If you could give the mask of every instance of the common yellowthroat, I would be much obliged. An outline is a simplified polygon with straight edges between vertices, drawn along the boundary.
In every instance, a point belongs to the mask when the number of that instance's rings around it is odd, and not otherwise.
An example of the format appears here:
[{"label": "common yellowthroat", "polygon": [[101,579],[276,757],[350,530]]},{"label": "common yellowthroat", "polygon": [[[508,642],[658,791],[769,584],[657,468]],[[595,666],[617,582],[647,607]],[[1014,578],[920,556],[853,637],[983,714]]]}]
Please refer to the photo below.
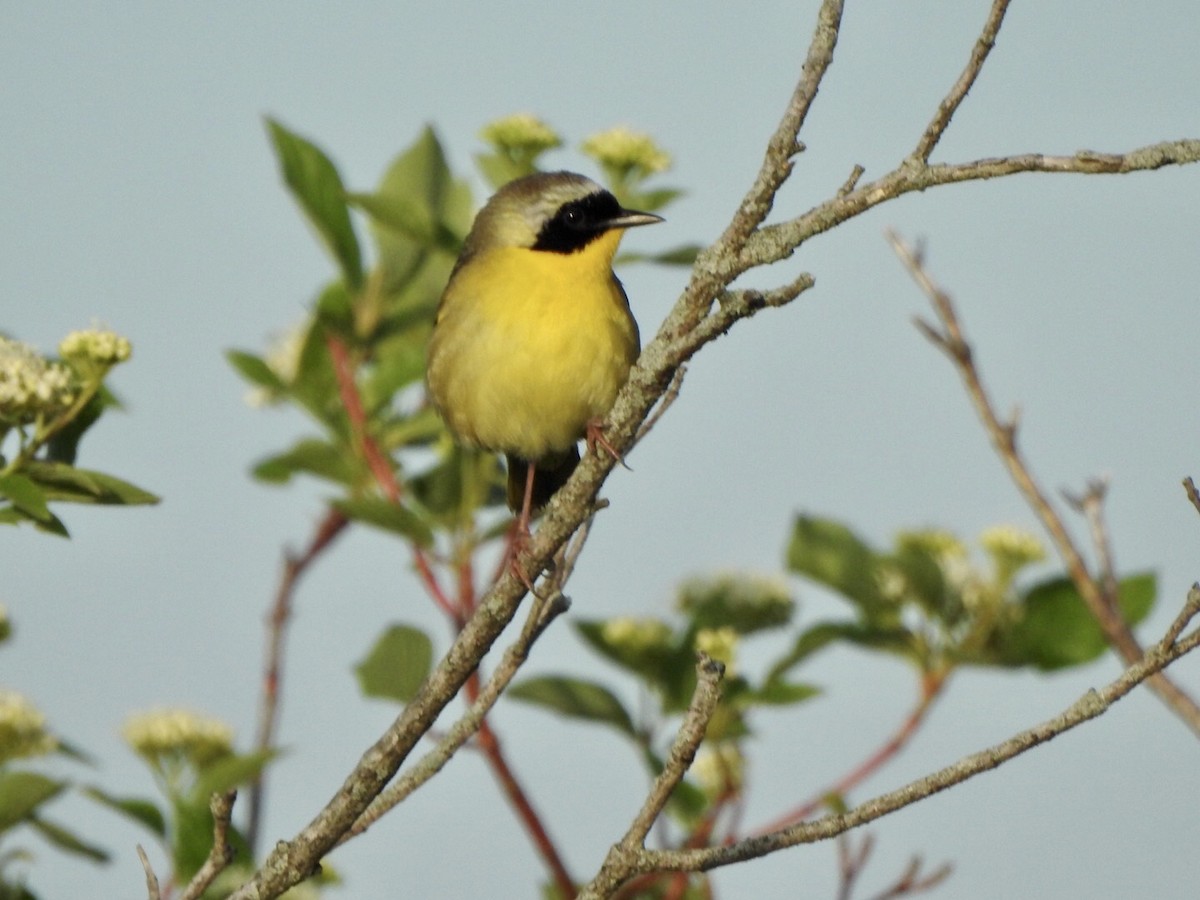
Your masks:
[{"label": "common yellowthroat", "polygon": [[504,185],[478,213],[437,308],[428,354],[427,383],[434,402],[452,433],[462,443],[505,454],[508,466],[508,504],[518,515],[518,535],[528,535],[530,517],[568,479],[579,459],[578,440],[606,444],[597,424],[611,407],[639,351],[639,333],[624,290],[612,270],[612,260],[625,229],[663,221],[656,215],[622,208],[614,195],[592,180],[569,171],[528,175]]}]

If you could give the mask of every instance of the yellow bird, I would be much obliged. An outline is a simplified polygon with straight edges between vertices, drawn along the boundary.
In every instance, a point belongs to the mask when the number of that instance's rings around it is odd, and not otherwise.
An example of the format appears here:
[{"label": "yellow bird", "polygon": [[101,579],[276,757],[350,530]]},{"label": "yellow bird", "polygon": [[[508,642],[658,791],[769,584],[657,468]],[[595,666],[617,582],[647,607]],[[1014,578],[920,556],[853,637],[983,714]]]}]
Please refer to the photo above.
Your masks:
[{"label": "yellow bird", "polygon": [[508,504],[518,515],[518,537],[529,534],[529,518],[567,480],[579,459],[578,440],[605,443],[598,427],[625,381],[639,350],[639,334],[624,291],[612,270],[612,260],[625,229],[663,221],[656,215],[622,208],[613,195],[591,179],[568,171],[529,175],[503,186],[478,213],[438,306],[428,352],[427,383],[434,402],[452,433],[464,444],[506,454],[508,466]]}]

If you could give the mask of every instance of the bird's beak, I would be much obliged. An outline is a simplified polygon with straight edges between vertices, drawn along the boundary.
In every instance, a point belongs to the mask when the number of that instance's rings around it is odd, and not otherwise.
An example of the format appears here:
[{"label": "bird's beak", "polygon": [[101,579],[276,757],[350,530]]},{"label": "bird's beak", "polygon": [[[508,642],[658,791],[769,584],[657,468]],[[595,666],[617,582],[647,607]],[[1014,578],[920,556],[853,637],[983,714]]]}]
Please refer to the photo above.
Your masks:
[{"label": "bird's beak", "polygon": [[663,218],[655,214],[633,210],[621,209],[617,215],[607,220],[603,225],[608,229],[627,228],[663,222]]}]

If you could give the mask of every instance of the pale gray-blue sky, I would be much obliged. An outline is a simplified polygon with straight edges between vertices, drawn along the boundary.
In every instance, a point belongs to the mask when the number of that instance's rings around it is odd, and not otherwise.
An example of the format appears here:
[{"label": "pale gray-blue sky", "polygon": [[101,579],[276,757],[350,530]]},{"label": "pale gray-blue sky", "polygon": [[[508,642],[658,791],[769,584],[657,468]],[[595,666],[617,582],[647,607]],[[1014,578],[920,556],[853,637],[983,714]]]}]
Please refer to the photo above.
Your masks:
[{"label": "pale gray-blue sky", "polygon": [[[164,703],[189,705],[228,718],[246,738],[252,729],[263,618],[285,544],[302,542],[319,510],[319,488],[264,489],[247,478],[249,463],[304,432],[299,418],[248,409],[222,350],[258,346],[294,321],[331,269],[280,185],[260,117],[272,114],[329,150],[351,186],[367,188],[427,121],[435,123],[457,168],[467,171],[481,123],[511,111],[536,111],[573,139],[620,121],[652,131],[677,157],[668,181],[689,190],[663,226],[630,237],[637,250],[712,239],[746,187],[797,75],[817,5],[813,1],[745,4],[159,4],[0,5],[0,273],[0,328],[48,349],[67,331],[100,319],[135,341],[135,359],[114,378],[129,413],[109,418],[85,444],[85,464],[129,477],[166,497],[156,510],[65,510],[73,541],[6,529],[0,597],[18,623],[17,639],[0,653],[0,681],[33,697],[60,730],[99,758],[98,772],[69,771],[118,793],[150,792],[150,782],[115,734],[128,712]],[[1032,524],[988,449],[949,367],[908,324],[923,304],[880,236],[887,225],[929,241],[931,270],[954,292],[999,403],[1023,405],[1025,449],[1048,486],[1079,486],[1089,474],[1112,473],[1111,521],[1122,568],[1157,568],[1163,593],[1146,635],[1161,629],[1194,578],[1197,522],[1178,485],[1183,474],[1199,474],[1194,396],[1200,169],[1117,178],[1027,176],[910,196],[818,240],[756,283],[771,284],[804,266],[818,286],[785,311],[767,311],[700,355],[677,405],[604,492],[611,499],[573,586],[574,616],[665,612],[681,576],[731,566],[776,571],[790,517],[799,509],[841,517],[878,542],[905,525],[944,524],[970,537],[997,520]],[[958,867],[939,897],[1192,897],[1178,862],[1198,843],[1194,739],[1151,699],[1135,697],[1098,722],[967,786],[881,822],[868,886],[892,878],[912,852]],[[1191,0],[1089,6],[1064,1],[1015,4],[991,62],[936,155],[945,161],[1023,151],[1119,150],[1200,131],[1200,19]],[[391,710],[359,699],[349,668],[389,620],[417,621],[445,642],[445,626],[415,588],[395,543],[357,531],[305,582],[292,635],[282,741],[292,749],[274,773],[267,839],[289,835],[326,799]],[[877,175],[908,151],[965,60],[988,3],[866,0],[849,4],[837,58],[803,137],[808,145],[777,212],[802,210],[833,192],[857,162]],[[479,760],[468,752],[390,821],[337,855],[349,897],[531,896],[542,871]],[[747,821],[764,821],[866,755],[901,718],[913,694],[904,669],[840,651],[806,674],[828,686],[827,698],[762,722]],[[578,875],[592,871],[639,802],[643,781],[633,754],[603,733],[502,704],[496,726]],[[866,787],[879,792],[1046,717],[1118,670],[1109,660],[1061,678],[966,673],[905,756]],[[58,811],[118,854],[103,870],[43,852],[32,881],[46,897],[139,897],[142,877],[131,847],[144,835],[76,800]],[[830,897],[836,874],[831,847],[794,850],[717,876],[722,897]],[[622,273],[644,334],[652,333],[682,283],[682,272],[638,267]],[[583,659],[568,627],[558,626],[541,643],[530,670],[604,669]],[[564,150],[550,162],[589,171],[586,159]],[[1177,676],[1200,691],[1200,668],[1188,661]],[[827,603],[800,588],[806,610]]]}]

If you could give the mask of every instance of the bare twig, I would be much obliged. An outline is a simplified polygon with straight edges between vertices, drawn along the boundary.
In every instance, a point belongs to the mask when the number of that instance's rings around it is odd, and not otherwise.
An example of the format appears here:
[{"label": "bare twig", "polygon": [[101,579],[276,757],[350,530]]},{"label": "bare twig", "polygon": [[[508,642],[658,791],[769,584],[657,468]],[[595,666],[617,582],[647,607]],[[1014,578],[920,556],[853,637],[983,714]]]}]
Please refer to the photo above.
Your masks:
[{"label": "bare twig", "polygon": [[817,24],[802,70],[802,74],[783,117],[769,140],[763,162],[754,182],[717,244],[738,251],[747,239],[762,223],[771,210],[777,192],[791,174],[794,157],[804,149],[798,136],[818,91],[821,82],[832,61],[839,33],[844,0],[825,0],[819,10]]},{"label": "bare twig", "polygon": [[180,896],[179,900],[198,900],[218,876],[230,863],[234,857],[234,849],[229,841],[229,831],[233,805],[236,798],[236,791],[230,791],[222,794],[213,794],[210,800],[210,808],[214,821],[212,846],[207,858]]},{"label": "bare twig", "polygon": [[1183,485],[1188,498],[1197,512],[1200,512],[1200,494],[1192,478],[1189,476],[1184,478]]},{"label": "bare twig", "polygon": [[[830,839],[997,767],[1023,753],[1101,715],[1141,683],[1200,646],[1200,627],[1178,640],[1168,642],[1165,638],[1147,650],[1145,657],[1127,668],[1119,677],[1101,689],[1087,692],[1060,714],[1005,741],[964,758],[932,774],[884,794],[843,813],[835,813],[768,834],[722,846],[679,850],[647,850],[625,856],[626,867],[609,871],[603,881],[598,875],[591,888],[579,897],[598,898],[610,896],[617,883],[611,877],[618,873],[626,878],[652,871],[703,871],[759,857],[789,847]],[[1200,588],[1194,609],[1189,598],[1189,616],[1180,631],[1200,612]]]},{"label": "bare twig", "polygon": [[1120,617],[1119,590],[1114,554],[1104,513],[1104,506],[1109,485],[1107,479],[1089,479],[1085,490],[1080,494],[1063,491],[1064,497],[1071,506],[1086,519],[1090,528],[1099,574],[1100,597],[1113,616]]},{"label": "bare twig", "polygon": [[947,862],[927,875],[921,876],[923,860],[917,856],[912,858],[904,871],[894,883],[869,900],[891,900],[896,897],[909,896],[931,890],[952,874],[953,866]]},{"label": "bare twig", "polygon": [[145,874],[148,900],[162,900],[162,897],[159,882],[146,853],[142,846],[139,843],[136,847],[136,852],[142,865]]},{"label": "bare twig", "polygon": [[933,118],[928,125],[912,154],[911,158],[923,164],[927,163],[930,156],[960,105],[973,85],[994,45],[1010,0],[994,0],[983,28],[973,48],[969,61],[956,82],[939,106]]},{"label": "bare twig", "polygon": [[683,381],[686,375],[686,366],[681,365],[673,374],[666,390],[649,416],[643,421],[636,434],[634,440],[635,444],[641,441],[658,422],[679,396]]},{"label": "bare twig", "polygon": [[647,851],[644,845],[646,836],[690,766],[720,697],[720,681],[724,673],[724,665],[701,653],[697,668],[697,684],[683,722],[679,728],[662,770],[654,782],[644,802],[622,839],[611,848],[595,878],[578,893],[579,900],[607,897],[631,876],[654,870],[640,867],[639,860]]},{"label": "bare twig", "polygon": [[[996,451],[1022,495],[1048,533],[1073,583],[1110,643],[1128,665],[1142,657],[1142,649],[1120,611],[1114,593],[1109,594],[1089,571],[1082,554],[1071,537],[1065,524],[1032,474],[1017,445],[1015,419],[1001,421],[982,381],[971,347],[967,340],[949,295],[935,284],[915,252],[894,233],[889,231],[887,238],[914,280],[931,301],[941,328],[923,322],[920,329],[955,365],[972,403]],[[1200,735],[1200,708],[1190,696],[1164,675],[1156,675],[1148,680],[1148,686],[1195,734]]]},{"label": "bare twig", "polygon": [[836,838],[838,858],[839,882],[837,900],[851,900],[855,883],[865,867],[874,846],[874,836],[868,833],[863,836],[856,850],[851,836],[844,834],[840,835]]}]

